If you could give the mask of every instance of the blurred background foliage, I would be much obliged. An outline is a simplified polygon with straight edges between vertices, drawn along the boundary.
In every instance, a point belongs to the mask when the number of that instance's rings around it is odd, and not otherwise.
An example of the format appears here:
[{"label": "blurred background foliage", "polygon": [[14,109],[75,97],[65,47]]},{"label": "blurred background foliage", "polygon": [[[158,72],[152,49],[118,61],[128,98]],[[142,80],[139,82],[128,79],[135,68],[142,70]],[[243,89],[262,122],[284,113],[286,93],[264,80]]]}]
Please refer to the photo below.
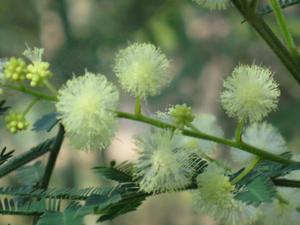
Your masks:
[{"label": "blurred background foliage", "polygon": [[[222,81],[236,65],[255,62],[271,68],[275,73],[276,79],[280,82],[282,94],[278,111],[274,113],[267,119],[278,127],[287,140],[293,151],[300,151],[299,127],[300,101],[300,89],[287,71],[266,45],[243,20],[233,7],[221,12],[209,11],[201,8],[189,0],[10,0],[1,0],[0,5],[0,57],[20,56],[26,44],[45,48],[45,59],[51,63],[51,69],[55,73],[54,82],[58,87],[75,74],[80,75],[86,70],[103,73],[116,84],[113,68],[115,52],[133,42],[150,42],[160,47],[172,61],[173,82],[160,96],[148,99],[144,106],[145,113],[153,113],[159,110],[163,111],[169,104],[186,103],[192,106],[195,112],[206,112],[215,114],[223,127],[227,137],[231,137],[235,121],[227,118],[219,104],[219,94],[222,87]],[[108,164],[110,160],[122,161],[135,159],[134,147],[131,136],[144,130],[146,126],[127,121],[120,121],[120,128],[116,138],[108,151],[87,153],[76,151],[69,146],[67,140],[60,154],[50,186],[63,187],[86,187],[105,183],[92,172],[91,168],[100,164]],[[118,218],[104,224],[132,224],[149,225],[158,224],[179,225],[216,224],[204,216],[196,215],[193,211],[186,193],[154,197],[146,201],[138,211]],[[35,133],[30,130],[13,137],[1,128],[0,135],[0,147],[7,146],[12,149],[16,149],[16,155],[55,133]],[[300,33],[299,24],[300,6],[296,5],[286,10],[291,30],[296,39],[296,43],[300,43]],[[8,92],[9,104],[17,108],[24,108],[29,98],[13,92]],[[32,218],[0,216],[0,225],[10,224],[15,225],[31,224]],[[32,122],[48,112],[53,111],[53,107],[46,103],[39,103],[29,117]],[[21,178],[20,171],[0,180],[0,185],[18,184]],[[122,110],[133,110],[134,100],[122,91]],[[267,15],[266,19],[278,34],[273,15]],[[92,225],[96,218],[87,218],[87,224]],[[223,153],[220,157],[226,157],[226,148]],[[46,158],[41,156],[43,164]]]}]

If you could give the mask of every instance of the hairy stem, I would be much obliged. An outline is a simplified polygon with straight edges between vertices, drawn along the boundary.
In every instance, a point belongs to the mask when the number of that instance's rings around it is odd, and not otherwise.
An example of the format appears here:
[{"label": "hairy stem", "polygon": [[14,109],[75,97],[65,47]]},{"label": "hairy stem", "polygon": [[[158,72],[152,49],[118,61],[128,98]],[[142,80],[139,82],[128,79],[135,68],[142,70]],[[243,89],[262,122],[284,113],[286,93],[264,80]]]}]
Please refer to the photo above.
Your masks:
[{"label": "hairy stem", "polygon": [[283,36],[284,40],[286,43],[288,50],[289,48],[290,53],[294,55],[295,57],[299,57],[299,53],[297,49],[292,36],[288,28],[286,20],[278,0],[270,0],[274,13],[276,17],[277,23],[280,29]]},{"label": "hairy stem", "polygon": [[[288,159],[282,157],[268,152],[253,146],[247,144],[242,142],[240,143],[231,140],[218,137],[207,134],[193,130],[183,129],[182,132],[183,135],[201,139],[209,140],[218,143],[232,147],[237,148],[250,153],[258,156],[263,159],[272,161],[277,162],[283,164],[291,164],[295,163],[300,166],[300,162],[298,162]],[[123,118],[131,120],[138,121],[144,123],[149,124],[156,127],[167,129],[177,129],[177,127],[171,124],[166,123],[159,120],[148,117],[144,115],[136,115],[124,112],[116,112],[116,113],[119,118]]]}]

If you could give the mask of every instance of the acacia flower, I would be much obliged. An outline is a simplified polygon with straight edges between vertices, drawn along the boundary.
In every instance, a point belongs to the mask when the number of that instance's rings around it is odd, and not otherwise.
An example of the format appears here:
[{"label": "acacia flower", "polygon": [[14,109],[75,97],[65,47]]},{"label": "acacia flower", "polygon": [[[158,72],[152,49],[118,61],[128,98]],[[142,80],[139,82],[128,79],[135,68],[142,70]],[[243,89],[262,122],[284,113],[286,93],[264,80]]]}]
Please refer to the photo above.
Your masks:
[{"label": "acacia flower", "polygon": [[[262,149],[274,154],[279,154],[283,153],[287,151],[286,143],[284,139],[277,129],[273,126],[264,121],[263,123],[254,123],[249,126],[245,130],[244,134],[242,136],[242,140],[246,143],[251,145]],[[256,156],[246,152],[233,148],[231,151],[233,160],[243,165],[251,161]]]},{"label": "acacia flower", "polygon": [[147,133],[147,134],[136,138],[136,145],[139,156],[136,165],[136,169],[135,178],[139,184],[141,189],[142,190],[148,193],[154,192],[152,193],[177,190],[183,188],[189,184],[192,170],[189,160],[189,156],[182,146],[182,142],[181,136],[170,130],[161,130],[157,129],[152,130],[151,134]]},{"label": "acacia flower", "polygon": [[132,95],[136,97],[145,98],[148,96],[154,96],[159,94],[162,89],[168,85],[170,81],[170,77],[168,72],[169,62],[166,57],[161,51],[160,49],[151,44],[142,43],[144,44],[134,43],[126,48],[119,51],[116,57],[114,70],[123,88],[129,92]]},{"label": "acacia flower", "polygon": [[200,174],[197,178],[198,190],[192,192],[194,201],[195,201],[195,206],[200,212],[205,213],[226,225],[243,225],[252,224],[257,217],[257,211],[255,207],[246,204],[238,200],[234,199],[233,191],[235,188],[235,186],[231,184],[228,176],[224,175],[225,172],[224,169],[219,167],[216,164],[210,163],[204,172]]},{"label": "acacia flower", "polygon": [[193,0],[193,1],[202,6],[211,10],[222,10],[226,9],[229,3],[229,0]]},{"label": "acacia flower", "polygon": [[264,225],[289,225],[293,224],[294,225],[299,225],[300,223],[300,213],[297,211],[296,207],[289,203],[278,199],[274,199],[273,202],[269,203],[263,203],[260,207],[260,209],[263,213],[260,218],[259,221]]},{"label": "acacia flower", "polygon": [[[201,132],[211,135],[221,137],[223,136],[223,131],[217,123],[215,115],[203,113],[197,115],[192,123],[194,127],[195,127]],[[199,140],[194,138],[186,137],[185,138],[186,145],[193,149],[195,149],[197,154],[197,151],[203,152],[208,155],[212,156],[217,148],[217,143],[211,141],[199,139]]]},{"label": "acacia flower", "polygon": [[89,150],[102,149],[106,148],[114,135],[116,122],[114,110],[115,111],[119,102],[119,94],[117,88],[104,77],[103,75],[86,72],[86,74],[82,76],[76,77],[71,80],[67,81],[66,85],[61,88],[58,96],[59,100],[56,105],[57,110],[60,114],[60,117],[65,128],[70,141],[73,146],[79,149]]},{"label": "acacia flower", "polygon": [[269,69],[254,65],[249,66],[245,65],[241,65],[235,68],[231,76],[225,80],[223,84],[224,90],[221,95],[221,101],[222,105],[226,112],[230,117],[236,117],[242,120],[248,119],[252,122],[258,122],[268,115],[269,113],[277,108],[278,100],[280,93],[277,82],[274,80],[272,72]]}]

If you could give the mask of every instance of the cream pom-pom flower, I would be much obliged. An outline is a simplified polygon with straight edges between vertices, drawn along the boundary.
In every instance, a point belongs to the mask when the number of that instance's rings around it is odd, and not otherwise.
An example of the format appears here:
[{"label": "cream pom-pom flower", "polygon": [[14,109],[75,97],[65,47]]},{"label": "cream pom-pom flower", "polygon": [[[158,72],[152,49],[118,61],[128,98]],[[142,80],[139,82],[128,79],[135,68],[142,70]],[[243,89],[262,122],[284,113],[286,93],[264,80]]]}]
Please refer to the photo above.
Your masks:
[{"label": "cream pom-pom flower", "polygon": [[190,177],[193,170],[190,162],[188,153],[182,146],[182,137],[178,134],[170,130],[160,130],[156,128],[152,132],[136,138],[136,145],[139,156],[136,165],[135,179],[136,179],[140,186],[141,190],[149,193],[153,192],[154,193],[177,190],[186,187],[190,182]]},{"label": "cream pom-pom flower", "polygon": [[278,100],[280,93],[277,82],[274,80],[272,72],[269,69],[255,65],[247,66],[249,65],[241,65],[235,68],[231,76],[225,80],[223,84],[224,90],[221,95],[221,101],[222,105],[226,112],[230,117],[237,117],[241,120],[245,120],[249,119],[251,123],[252,122],[259,122],[271,112],[277,108]]},{"label": "cream pom-pom flower", "polygon": [[259,220],[262,224],[263,225],[289,225],[293,224],[294,225],[300,225],[300,214],[297,210],[295,206],[284,201],[281,201],[277,199],[275,199],[270,203],[264,203],[258,208],[263,212]]},{"label": "cream pom-pom flower", "polygon": [[[207,134],[216,136],[221,137],[223,136],[223,131],[217,123],[215,115],[203,113],[197,115],[192,123],[193,126],[199,130],[199,131]],[[217,148],[217,143],[211,141],[203,140],[198,140],[194,138],[186,137],[185,136],[185,141],[188,147],[197,151],[203,152],[209,156],[213,156],[214,153]]]},{"label": "cream pom-pom flower", "polygon": [[169,84],[171,79],[168,70],[169,66],[169,62],[165,55],[161,51],[160,49],[151,44],[145,43],[134,43],[126,48],[119,51],[116,57],[114,70],[123,88],[129,92],[132,95],[136,97],[145,98],[148,96],[154,96],[159,94],[161,90]]},{"label": "cream pom-pom flower", "polygon": [[107,147],[115,133],[115,129],[116,121],[114,112],[117,108],[119,101],[119,94],[117,88],[104,77],[104,75],[87,72],[82,76],[76,77],[70,80],[59,90],[58,99],[59,99],[56,105],[57,110],[60,114],[60,118],[66,130],[66,133],[72,145],[79,149],[88,150],[103,149]]},{"label": "cream pom-pom flower", "polygon": [[[261,123],[254,123],[249,126],[245,130],[244,134],[242,136],[242,140],[246,143],[251,145],[262,149],[274,154],[279,154],[283,153],[287,151],[286,143],[284,139],[277,129],[272,125],[266,122]],[[250,162],[256,156],[246,152],[240,150],[235,148],[231,149],[232,160],[236,162],[244,165]]]},{"label": "cream pom-pom flower", "polygon": [[233,193],[235,186],[231,184],[228,176],[224,175],[225,172],[223,168],[220,167],[213,163],[210,163],[204,172],[198,175],[197,179],[198,189],[192,192],[196,210],[206,214],[219,221],[226,225],[243,225],[252,224],[256,220],[257,216],[257,211],[255,207],[244,203],[235,199]]},{"label": "cream pom-pom flower", "polygon": [[222,10],[226,9],[229,4],[229,0],[193,0],[193,1],[202,6],[211,10]]}]

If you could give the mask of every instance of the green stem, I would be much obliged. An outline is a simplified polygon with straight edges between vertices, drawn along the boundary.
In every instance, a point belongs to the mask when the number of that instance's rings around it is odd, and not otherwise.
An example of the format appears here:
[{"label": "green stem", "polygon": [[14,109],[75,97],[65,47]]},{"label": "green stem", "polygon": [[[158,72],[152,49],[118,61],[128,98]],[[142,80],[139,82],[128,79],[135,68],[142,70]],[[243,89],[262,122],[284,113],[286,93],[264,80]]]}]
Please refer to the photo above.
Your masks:
[{"label": "green stem", "polygon": [[261,160],[259,157],[255,157],[251,163],[236,177],[231,181],[232,184],[236,184],[237,183],[241,180],[252,171],[255,167]]},{"label": "green stem", "polygon": [[64,128],[60,123],[59,130],[59,131],[57,135],[56,140],[54,144],[53,149],[50,154],[48,161],[42,181],[40,187],[42,189],[47,189],[49,184],[50,179],[54,168],[60,150],[64,139],[64,135],[65,133]]},{"label": "green stem", "polygon": [[26,108],[23,112],[24,113],[22,113],[25,118],[26,115],[31,109],[40,99],[40,97],[37,97],[33,99]]},{"label": "green stem", "polygon": [[135,115],[140,115],[141,113],[141,98],[140,97],[136,97],[135,108]]},{"label": "green stem", "polygon": [[274,13],[276,17],[277,23],[280,28],[282,34],[290,53],[297,57],[299,57],[299,53],[296,46],[292,36],[288,28],[286,20],[278,0],[270,0]]},{"label": "green stem", "polygon": [[49,80],[45,79],[44,82],[45,85],[54,96],[57,96],[57,90],[56,89]]},{"label": "green stem", "polygon": [[29,89],[24,86],[16,86],[8,84],[2,83],[0,81],[0,86],[10,89],[18,91],[32,96],[39,97],[41,99],[43,99],[49,101],[57,101],[57,97],[55,96],[50,96],[39,92],[33,91]]},{"label": "green stem", "polygon": [[244,119],[242,119],[238,121],[238,123],[235,133],[235,139],[237,143],[242,142],[242,134],[244,126]]},{"label": "green stem", "polygon": [[24,165],[28,163],[46,153],[52,150],[52,149],[51,145],[54,143],[55,139],[53,138],[44,142],[38,146],[31,149],[11,159],[1,166],[0,167],[0,178],[6,175]]},{"label": "green stem", "polygon": [[299,60],[292,55],[290,53],[276,36],[265,22],[262,17],[261,17],[250,11],[250,13],[246,10],[243,9],[240,4],[239,0],[231,0],[232,2],[248,22],[256,31],[263,39],[269,46],[285,66],[289,71],[296,81],[300,84],[300,65]]},{"label": "green stem", "polygon": [[[56,163],[57,158],[63,142],[64,138],[65,131],[63,126],[60,124],[58,133],[54,144],[53,149],[50,154],[46,167],[45,172],[40,185],[39,188],[46,190],[48,187],[50,180],[52,174]],[[40,217],[40,215],[38,215],[33,218],[33,224],[36,224],[38,220]]]},{"label": "green stem", "polygon": [[300,181],[296,180],[292,180],[281,178],[275,178],[277,179],[272,179],[272,181],[276,186],[287,187],[295,187],[300,188]]},{"label": "green stem", "polygon": [[[288,159],[282,157],[268,152],[253,146],[249,145],[245,143],[238,143],[234,141],[214,136],[200,132],[198,132],[186,129],[183,129],[182,132],[183,135],[193,137],[195,138],[208,140],[225,145],[232,147],[237,148],[250,153],[258,156],[263,159],[272,161],[277,162],[283,164],[292,164],[294,163],[300,166],[300,162],[298,162]],[[167,129],[171,129],[176,130],[177,128],[176,126],[142,115],[136,115],[124,112],[116,112],[117,117],[122,118],[123,118],[144,123],[149,124],[156,127]]]}]

